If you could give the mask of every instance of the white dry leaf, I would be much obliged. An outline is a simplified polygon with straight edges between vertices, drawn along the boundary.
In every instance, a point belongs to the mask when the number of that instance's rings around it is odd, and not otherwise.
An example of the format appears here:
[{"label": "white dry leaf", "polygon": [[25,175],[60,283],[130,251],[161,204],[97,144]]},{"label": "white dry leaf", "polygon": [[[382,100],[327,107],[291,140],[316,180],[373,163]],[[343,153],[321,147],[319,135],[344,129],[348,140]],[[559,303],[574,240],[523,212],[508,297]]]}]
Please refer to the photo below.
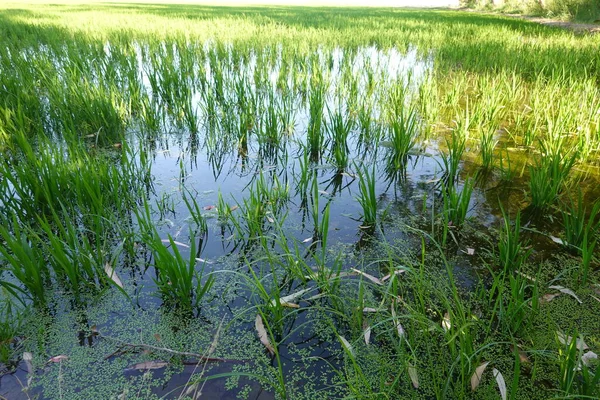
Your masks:
[{"label": "white dry leaf", "polygon": [[486,361],[476,368],[476,369],[472,376],[470,381],[471,383],[471,387],[472,391],[475,391],[479,385],[483,374],[490,361]]},{"label": "white dry leaf", "polygon": [[106,263],[104,267],[105,272],[110,279],[118,286],[123,289],[123,284],[113,267],[110,263]]},{"label": "white dry leaf", "polygon": [[302,243],[307,243],[312,241],[313,239],[313,237],[308,237],[310,238],[307,238],[303,240],[302,239]]},{"label": "white dry leaf", "polygon": [[591,351],[589,351],[582,355],[581,360],[581,361],[584,365],[589,366],[592,362],[592,360],[598,360],[598,355],[595,353]]},{"label": "white dry leaf", "polygon": [[[295,293],[282,297],[279,298],[279,300],[280,304],[285,306],[286,303],[291,304],[302,296],[306,293],[311,291],[313,289],[304,289]],[[276,305],[276,301],[277,300],[273,299],[271,301],[271,305],[274,306]],[[297,308],[295,304],[292,308]]]},{"label": "white dry leaf", "polygon": [[255,327],[258,333],[259,338],[261,342],[267,349],[271,355],[275,355],[275,350],[270,341],[262,319],[260,315],[261,314],[257,314],[255,321]]},{"label": "white dry leaf", "polygon": [[444,315],[441,325],[445,332],[447,332],[451,329],[452,325],[450,319],[449,313],[447,311]]},{"label": "white dry leaf", "polygon": [[495,368],[493,370],[493,374],[496,380],[501,396],[502,400],[506,400],[507,398],[507,390],[505,381],[503,376],[500,372],[500,371]]},{"label": "white dry leaf", "polygon": [[536,278],[533,277],[529,275],[517,270],[516,273],[525,278],[533,282],[537,282]]},{"label": "white dry leaf", "polygon": [[48,360],[49,364],[50,362],[55,363],[59,363],[63,361],[67,360],[70,358],[66,355],[60,355],[52,357]]},{"label": "white dry leaf", "polygon": [[[190,246],[181,242],[173,240],[173,243],[178,246],[186,248],[190,248]],[[169,239],[162,239],[161,242],[166,244],[170,244],[171,243]]]},{"label": "white dry leaf", "polygon": [[560,291],[560,292],[571,296],[577,300],[581,305],[582,303],[582,302],[574,292],[574,291],[568,288],[562,286],[556,285],[552,286],[549,286],[550,289],[552,289]]},{"label": "white dry leaf", "polygon": [[199,390],[198,383],[194,383],[194,384],[187,386],[187,388],[183,395],[185,397],[189,397],[195,400],[200,398],[201,393]]},{"label": "white dry leaf", "polygon": [[379,311],[378,309],[370,307],[364,307],[363,309],[363,313],[375,313]]},{"label": "white dry leaf", "polygon": [[405,337],[405,332],[400,322],[398,321],[395,310],[395,303],[392,303],[391,307],[391,311],[393,322],[397,330],[398,335],[401,339]]},{"label": "white dry leaf", "polygon": [[361,271],[354,268],[351,268],[351,270],[375,283],[379,285],[383,285],[383,282],[379,279],[367,273]]},{"label": "white dry leaf", "polygon": [[550,239],[554,242],[561,245],[566,245],[566,242],[559,238],[554,236],[550,235]]},{"label": "white dry leaf", "polygon": [[[561,344],[566,345],[570,345],[574,339],[570,336],[565,335],[561,332],[557,332],[558,339]],[[577,349],[581,351],[588,350],[589,346],[585,343],[582,337],[580,337],[576,339],[576,343]]]},{"label": "white dry leaf", "polygon": [[33,357],[32,353],[28,352],[24,352],[22,356],[22,358],[26,365],[28,377],[27,380],[27,387],[29,387],[30,386],[33,379],[33,373],[34,371],[32,362],[33,358]]},{"label": "white dry leaf", "polygon": [[213,264],[213,262],[202,258],[195,258],[195,260],[201,263],[210,264],[208,265]]},{"label": "white dry leaf", "polygon": [[393,274],[389,274],[381,278],[381,282],[385,282],[386,281],[392,277],[392,275],[400,275],[406,272],[406,270],[402,269],[398,269],[394,271]]},{"label": "white dry leaf", "polygon": [[365,319],[363,326],[363,332],[364,338],[366,345],[369,345],[370,343],[371,332],[371,328],[368,324],[366,320]]},{"label": "white dry leaf", "polygon": [[555,298],[561,295],[561,293],[547,293],[540,297],[539,300],[540,304],[548,303],[552,301]]},{"label": "white dry leaf", "polygon": [[411,380],[411,382],[414,388],[417,389],[419,388],[419,383],[417,371],[415,367],[410,364],[408,364],[408,373]]},{"label": "white dry leaf", "polygon": [[338,337],[345,349],[354,357],[354,350],[352,346],[343,336],[339,335],[338,336]]},{"label": "white dry leaf", "polygon": [[127,368],[127,370],[150,370],[161,369],[169,365],[169,363],[165,361],[156,360],[152,360],[152,361],[143,362],[132,365]]}]

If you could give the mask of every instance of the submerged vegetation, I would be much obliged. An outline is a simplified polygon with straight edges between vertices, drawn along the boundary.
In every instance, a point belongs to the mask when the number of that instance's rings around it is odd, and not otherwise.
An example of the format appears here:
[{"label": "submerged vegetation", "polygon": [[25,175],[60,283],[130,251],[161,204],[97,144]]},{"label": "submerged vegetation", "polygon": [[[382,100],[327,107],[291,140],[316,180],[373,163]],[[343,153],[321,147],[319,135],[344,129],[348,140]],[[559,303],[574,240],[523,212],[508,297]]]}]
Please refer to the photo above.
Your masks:
[{"label": "submerged vegetation", "polygon": [[9,398],[193,398],[228,391],[241,398],[257,398],[264,390],[277,398],[598,398],[600,391],[597,353],[600,349],[599,191],[600,145],[600,35],[580,35],[507,18],[454,11],[272,7],[225,8],[194,5],[70,4],[40,6],[0,5],[0,357]]}]

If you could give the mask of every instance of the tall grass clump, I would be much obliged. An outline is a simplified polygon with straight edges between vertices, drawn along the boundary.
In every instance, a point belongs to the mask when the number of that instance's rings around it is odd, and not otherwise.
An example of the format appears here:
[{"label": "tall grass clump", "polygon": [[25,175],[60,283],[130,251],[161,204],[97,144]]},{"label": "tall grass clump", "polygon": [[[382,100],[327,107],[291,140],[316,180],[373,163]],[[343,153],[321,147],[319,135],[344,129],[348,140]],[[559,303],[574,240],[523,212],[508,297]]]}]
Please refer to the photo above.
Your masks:
[{"label": "tall grass clump", "polygon": [[598,217],[600,213],[600,201],[596,201],[588,213],[580,190],[578,194],[577,203],[574,203],[572,199],[567,203],[564,203],[561,210],[564,232],[564,237],[563,242],[569,251],[582,257],[582,261],[580,271],[581,282],[585,285],[587,282],[591,263],[594,257],[597,241],[597,232],[600,225],[600,221]]},{"label": "tall grass clump", "polygon": [[407,109],[402,109],[397,116],[391,121],[390,128],[391,154],[388,159],[389,167],[399,170],[405,167],[408,156],[416,144],[419,133],[419,128],[417,114],[415,109],[411,107]]}]

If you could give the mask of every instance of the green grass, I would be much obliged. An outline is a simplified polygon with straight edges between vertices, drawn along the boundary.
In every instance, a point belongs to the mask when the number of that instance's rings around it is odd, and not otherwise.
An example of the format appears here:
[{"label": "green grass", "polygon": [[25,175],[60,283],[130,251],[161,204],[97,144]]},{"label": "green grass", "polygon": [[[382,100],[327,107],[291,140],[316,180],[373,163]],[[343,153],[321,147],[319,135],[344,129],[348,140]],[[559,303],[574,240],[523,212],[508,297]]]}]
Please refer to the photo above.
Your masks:
[{"label": "green grass", "polygon": [[[598,364],[574,370],[585,354],[571,344],[556,345],[555,331],[584,335],[591,351],[599,352],[598,322],[598,156],[600,149],[600,36],[577,34],[500,16],[445,10],[355,8],[257,7],[119,3],[4,4],[0,5],[0,300],[0,360],[15,369],[23,352],[32,352],[37,372],[30,383],[47,397],[91,397],[175,398],[193,384],[206,385],[205,395],[228,390],[244,398],[264,390],[279,398],[499,398],[492,369],[502,372],[512,397],[597,396]],[[111,343],[106,336],[181,352],[210,353],[229,360],[189,372],[183,356],[165,350],[137,351]],[[164,371],[132,372],[127,366],[147,360],[168,360]],[[273,356],[255,333],[256,315],[262,318]],[[470,381],[478,365],[491,362],[475,392]],[[46,361],[60,353],[72,357],[60,365]],[[563,246],[547,243],[552,234],[562,236]],[[573,188],[582,190],[579,199],[573,200]],[[95,324],[104,336],[93,335]]]}]

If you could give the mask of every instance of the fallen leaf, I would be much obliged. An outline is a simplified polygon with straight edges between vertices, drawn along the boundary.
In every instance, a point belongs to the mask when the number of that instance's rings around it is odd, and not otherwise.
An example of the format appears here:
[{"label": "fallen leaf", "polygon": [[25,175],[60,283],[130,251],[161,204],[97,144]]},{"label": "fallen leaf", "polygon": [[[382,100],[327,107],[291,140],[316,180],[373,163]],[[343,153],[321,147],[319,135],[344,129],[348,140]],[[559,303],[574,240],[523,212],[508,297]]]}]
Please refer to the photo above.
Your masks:
[{"label": "fallen leaf", "polygon": [[582,302],[578,297],[571,289],[563,287],[564,286],[553,285],[555,286],[549,286],[550,289],[554,289],[571,296],[577,300],[581,305],[582,303]]},{"label": "fallen leaf", "polygon": [[353,356],[354,356],[354,350],[352,346],[343,336],[339,335],[338,336],[338,337],[347,351]]},{"label": "fallen leaf", "polygon": [[118,286],[123,289],[123,285],[122,282],[118,276],[114,269],[110,263],[106,263],[104,267],[105,272],[110,279]]},{"label": "fallen leaf", "polygon": [[466,254],[471,255],[471,256],[475,254],[475,249],[471,248],[467,248]]},{"label": "fallen leaf", "polygon": [[328,196],[330,195],[327,191],[321,190],[318,191],[318,192],[323,195]]},{"label": "fallen leaf", "polygon": [[379,279],[369,274],[358,270],[354,268],[351,268],[351,270],[361,275],[375,283],[379,285],[383,285],[383,282]]},{"label": "fallen leaf", "polygon": [[539,300],[540,304],[547,303],[548,303],[554,299],[554,298],[559,296],[562,294],[560,293],[548,293],[541,296]]},{"label": "fallen leaf", "polygon": [[493,374],[497,382],[498,386],[501,396],[502,400],[506,400],[507,398],[507,393],[506,384],[502,374],[495,367],[493,370]]},{"label": "fallen leaf", "polygon": [[363,323],[363,333],[365,342],[368,346],[370,343],[371,332],[371,328],[368,324],[366,320]]},{"label": "fallen leaf", "polygon": [[582,361],[584,365],[589,366],[592,362],[592,360],[598,360],[598,355],[595,353],[591,351],[589,351],[582,355],[581,360]]},{"label": "fallen leaf", "polygon": [[[561,332],[557,332],[558,339],[561,344],[565,345],[569,345],[572,343],[573,339],[571,336],[567,336]],[[580,337],[576,339],[576,343],[577,349],[581,351],[588,350],[589,346],[585,343],[582,337]]]},{"label": "fallen leaf", "polygon": [[[313,289],[304,289],[295,293],[282,297],[279,298],[279,302],[283,305],[285,303],[290,303],[295,301],[300,298],[300,297],[306,293],[311,291]],[[272,300],[271,301],[271,305],[274,306],[276,305],[276,300],[274,299]]]},{"label": "fallen leaf", "polygon": [[267,221],[272,224],[276,221],[271,217],[267,216]]},{"label": "fallen leaf", "polygon": [[475,391],[479,385],[484,371],[488,365],[490,361],[487,361],[478,366],[475,371],[471,377],[471,387],[472,391]]},{"label": "fallen leaf", "polygon": [[193,399],[194,400],[199,399],[201,395],[201,392],[198,392],[198,383],[194,383],[194,384],[187,386],[187,388],[183,395],[185,397],[189,397]]},{"label": "fallen leaf", "polygon": [[300,308],[300,306],[298,304],[290,302],[280,302],[281,306],[289,308]]},{"label": "fallen leaf", "polygon": [[449,331],[451,328],[451,323],[450,319],[449,314],[447,311],[444,315],[441,325],[445,332]]},{"label": "fallen leaf", "polygon": [[33,367],[32,362],[33,358],[32,353],[28,352],[24,352],[22,356],[23,361],[25,361],[27,369],[28,374],[32,374],[33,372]]},{"label": "fallen leaf", "polygon": [[533,282],[537,282],[537,280],[533,277],[520,271],[516,271],[516,273],[529,280]]},{"label": "fallen leaf", "polygon": [[217,207],[214,205],[207,205],[209,206],[205,206],[204,205],[203,210],[207,211],[215,209]]},{"label": "fallen leaf", "polygon": [[160,369],[165,367],[169,365],[169,363],[165,361],[155,360],[151,360],[153,361],[149,361],[138,363],[137,363],[128,367],[127,366],[127,370],[149,370]]},{"label": "fallen leaf", "polygon": [[[393,275],[400,275],[406,272],[406,270],[402,269],[398,269],[393,272]],[[384,282],[391,278],[392,274],[389,274],[380,279],[383,283]]]},{"label": "fallen leaf", "polygon": [[391,309],[392,319],[396,327],[397,331],[398,334],[401,339],[405,336],[405,332],[402,326],[398,320],[396,315],[395,308],[395,304],[396,303],[392,302]]},{"label": "fallen leaf", "polygon": [[267,349],[271,355],[275,355],[275,350],[271,343],[269,339],[268,334],[264,326],[263,321],[260,315],[261,314],[257,314],[255,321],[255,327],[258,333],[261,342]]},{"label": "fallen leaf", "polygon": [[[177,241],[173,241],[174,244],[185,248],[189,248],[190,246],[186,244]],[[166,244],[170,244],[172,242],[168,239],[162,239],[161,242]]]},{"label": "fallen leaf", "polygon": [[56,363],[60,363],[61,362],[69,359],[70,358],[66,355],[57,355],[59,356],[55,356],[49,359],[48,362]]},{"label": "fallen leaf", "polygon": [[310,237],[305,239],[301,242],[303,243],[307,243],[312,241],[313,239],[314,238]]},{"label": "fallen leaf", "polygon": [[229,210],[231,212],[232,212],[238,209],[240,207],[237,205],[233,205],[235,206],[231,206]]},{"label": "fallen leaf", "polygon": [[[530,360],[525,351],[521,350],[518,345],[517,347],[520,363],[529,363],[530,361]],[[515,349],[513,345],[510,346],[511,351],[513,351],[513,353]]]},{"label": "fallen leaf", "polygon": [[374,313],[378,312],[378,309],[373,308],[369,307],[365,307],[364,309],[363,307],[363,312],[366,313]]},{"label": "fallen leaf", "polygon": [[559,238],[554,236],[550,235],[550,239],[554,242],[561,245],[566,245],[566,242]]},{"label": "fallen leaf", "polygon": [[417,371],[415,367],[410,364],[408,364],[408,373],[411,380],[412,384],[415,389],[418,389],[419,387],[419,383]]},{"label": "fallen leaf", "polygon": [[210,261],[202,258],[195,258],[196,261],[207,264],[212,264],[214,263]]}]

